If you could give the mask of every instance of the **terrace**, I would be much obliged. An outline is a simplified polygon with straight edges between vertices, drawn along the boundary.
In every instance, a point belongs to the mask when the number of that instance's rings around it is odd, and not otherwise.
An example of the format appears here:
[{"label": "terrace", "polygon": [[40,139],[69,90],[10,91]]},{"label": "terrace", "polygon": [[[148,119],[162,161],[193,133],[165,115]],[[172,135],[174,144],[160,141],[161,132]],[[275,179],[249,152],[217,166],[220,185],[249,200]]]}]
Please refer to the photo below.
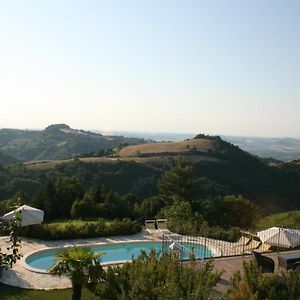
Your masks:
[{"label": "terrace", "polygon": [[[25,256],[33,252],[54,247],[62,247],[78,246],[82,245],[87,246],[96,245],[103,245],[109,243],[119,243],[149,241],[158,240],[162,240],[162,248],[170,246],[170,239],[174,240],[180,243],[184,243],[189,244],[193,249],[193,245],[201,244],[206,246],[204,251],[209,251],[214,254],[214,265],[216,270],[223,271],[220,282],[216,286],[217,292],[225,292],[234,273],[243,270],[243,262],[252,259],[251,254],[252,250],[264,252],[263,244],[258,242],[246,235],[242,236],[240,240],[234,243],[203,237],[178,235],[174,234],[158,236],[152,236],[145,232],[142,232],[134,235],[104,238],[79,239],[60,241],[44,241],[25,238],[22,241],[21,253]],[[0,279],[2,283],[22,288],[37,289],[46,289],[44,290],[70,288],[71,284],[68,278],[56,278],[49,274],[33,272],[26,268],[25,263],[25,257],[17,262],[11,270],[4,270]],[[263,253],[268,257],[272,258],[275,264],[275,272],[282,272],[284,269],[278,267],[278,256],[287,253],[296,253],[300,255],[300,250],[290,250],[292,251],[274,252]],[[192,262],[193,266],[197,268],[202,266],[205,260],[201,259]],[[8,238],[0,237],[0,247],[4,250]],[[190,265],[191,261],[184,262]],[[203,257],[208,257],[205,252]]]},{"label": "terrace", "polygon": [[[244,256],[222,257],[214,259],[214,263],[215,269],[219,271],[224,271],[224,273],[222,274],[220,282],[217,284],[216,289],[219,292],[225,292],[228,287],[230,280],[234,274],[238,271],[243,271],[243,261],[250,261],[253,257],[250,255],[246,255]],[[292,251],[286,251],[278,253],[274,252],[263,255],[272,258],[275,264],[275,268],[274,272],[277,273],[285,272],[285,270],[278,265],[278,256],[284,254],[289,254],[294,253],[300,255],[300,250],[296,250]],[[196,265],[201,266],[201,262],[197,260]]]}]

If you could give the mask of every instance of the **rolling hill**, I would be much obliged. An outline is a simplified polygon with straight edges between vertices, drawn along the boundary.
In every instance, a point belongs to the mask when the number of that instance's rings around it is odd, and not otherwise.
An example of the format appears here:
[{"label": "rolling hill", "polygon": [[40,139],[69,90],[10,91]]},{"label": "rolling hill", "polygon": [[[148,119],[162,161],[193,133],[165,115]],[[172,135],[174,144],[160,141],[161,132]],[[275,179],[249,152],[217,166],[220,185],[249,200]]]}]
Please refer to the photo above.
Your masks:
[{"label": "rolling hill", "polygon": [[[0,135],[9,132],[4,143],[1,138],[0,148],[24,160],[24,166],[17,165],[14,169],[3,169],[2,178],[6,178],[0,188],[0,200],[11,197],[20,190],[25,191],[31,197],[48,176],[63,177],[75,177],[79,179],[85,190],[94,185],[102,184],[116,192],[123,193],[134,193],[140,199],[158,194],[156,184],[161,175],[174,163],[174,159],[180,155],[183,159],[184,163],[192,166],[194,177],[198,183],[197,191],[193,194],[195,199],[201,199],[206,197],[229,194],[240,194],[262,208],[263,214],[285,210],[300,209],[300,169],[298,161],[287,163],[275,163],[271,164],[266,160],[262,160],[242,150],[238,147],[217,137],[198,135],[195,138],[177,142],[166,142],[145,144],[145,140],[111,136],[105,136],[80,130],[75,130],[66,125],[51,125],[43,131],[26,132],[9,130],[0,130]],[[114,157],[101,157],[98,152],[89,157],[87,152],[100,149],[96,147],[115,147]],[[87,153],[80,156],[83,152]]]},{"label": "rolling hill", "polygon": [[[186,162],[194,163],[201,161],[219,161],[219,156],[221,152],[219,147],[218,138],[212,138],[204,135],[203,137],[176,142],[169,142],[151,143],[119,147],[119,150],[115,149],[115,154],[111,157],[77,157],[76,160],[86,163],[108,163],[115,160],[128,161],[134,161],[140,163],[144,163],[149,165],[154,164],[164,164],[171,158],[178,155],[183,156]],[[44,160],[32,160],[24,162],[24,165],[29,169],[36,170],[51,169],[58,165],[63,164],[70,163],[75,160],[72,158],[69,159]]]},{"label": "rolling hill", "polygon": [[290,163],[270,164],[217,137],[198,135],[193,139],[177,142],[167,142],[136,145],[123,147],[115,157],[86,157],[64,160],[53,160],[29,161],[24,163],[28,171],[51,173],[60,176],[79,176],[86,187],[101,182],[113,190],[123,193],[130,192],[134,193],[141,197],[155,195],[157,180],[172,164],[177,156],[181,156],[185,163],[192,166],[194,175],[199,182],[198,191],[193,195],[197,199],[211,195],[234,194],[241,194],[263,209],[263,213],[284,210],[300,209],[300,190],[299,186],[300,178],[300,169],[298,164]]},{"label": "rolling hill", "polygon": [[[300,158],[300,138],[293,138],[285,137],[275,138],[271,137],[239,136],[231,136],[221,135],[222,139],[240,147],[243,150],[263,158],[272,158],[277,160],[286,161],[298,159]],[[188,133],[146,132],[125,131],[114,131],[113,133],[116,135],[123,135],[129,137],[133,137],[142,138],[158,142],[167,141],[180,141],[192,138],[196,134]]]},{"label": "rolling hill", "polygon": [[76,156],[76,155],[86,153],[109,149],[119,146],[121,144],[126,144],[133,145],[147,142],[143,139],[137,138],[127,138],[120,136],[104,136],[104,135],[87,131],[73,129],[65,124],[49,125],[45,130],[41,131],[34,130],[0,129],[0,150],[3,154],[11,156],[21,161],[53,159],[64,159]]}]

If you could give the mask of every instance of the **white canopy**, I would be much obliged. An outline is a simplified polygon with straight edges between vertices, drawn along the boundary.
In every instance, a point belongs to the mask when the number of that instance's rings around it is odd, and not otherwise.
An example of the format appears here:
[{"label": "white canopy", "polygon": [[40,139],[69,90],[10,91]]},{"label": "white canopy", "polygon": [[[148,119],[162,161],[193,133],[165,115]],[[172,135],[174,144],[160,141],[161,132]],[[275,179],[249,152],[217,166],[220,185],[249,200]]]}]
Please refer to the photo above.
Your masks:
[{"label": "white canopy", "polygon": [[258,232],[257,234],[261,241],[272,246],[276,246],[286,248],[292,248],[297,246],[300,245],[300,230],[284,228],[276,227],[271,227],[271,228]]},{"label": "white canopy", "polygon": [[25,226],[30,225],[39,224],[43,222],[44,215],[44,211],[31,207],[27,205],[23,205],[13,211],[10,212],[6,214],[1,217],[2,220],[9,221],[15,218],[16,214],[16,212],[21,212],[21,217],[22,219],[21,226]]}]

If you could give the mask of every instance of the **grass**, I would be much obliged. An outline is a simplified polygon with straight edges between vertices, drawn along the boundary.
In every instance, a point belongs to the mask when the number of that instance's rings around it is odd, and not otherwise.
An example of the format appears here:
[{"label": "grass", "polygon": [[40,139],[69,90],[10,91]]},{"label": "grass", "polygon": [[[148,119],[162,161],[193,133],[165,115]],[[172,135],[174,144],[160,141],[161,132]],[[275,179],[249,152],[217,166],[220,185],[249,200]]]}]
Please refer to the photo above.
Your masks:
[{"label": "grass", "polygon": [[44,160],[28,161],[23,163],[26,168],[30,170],[43,170],[52,169],[58,165],[66,163],[69,163],[73,161],[73,159],[68,159],[66,160]]},{"label": "grass", "polygon": [[[24,289],[8,286],[9,285],[0,284],[0,299],[3,300],[58,300],[71,299],[71,289],[52,290],[48,291],[40,290],[34,290]],[[82,300],[91,300],[97,298],[91,292],[86,289],[83,289]]]},{"label": "grass", "polygon": [[296,210],[298,211],[292,211],[275,214],[265,217],[260,220],[256,226],[258,230],[266,229],[270,227],[277,226],[281,227],[282,226],[287,228],[291,228],[300,229],[300,210]]},{"label": "grass", "polygon": [[[57,165],[70,163],[74,161],[76,159],[66,159],[62,160],[35,160],[24,162],[24,165],[27,169],[32,170],[46,170],[55,168]],[[80,158],[80,161],[87,163],[92,163],[111,162],[115,160],[110,158],[104,157],[89,157],[85,158]]]}]

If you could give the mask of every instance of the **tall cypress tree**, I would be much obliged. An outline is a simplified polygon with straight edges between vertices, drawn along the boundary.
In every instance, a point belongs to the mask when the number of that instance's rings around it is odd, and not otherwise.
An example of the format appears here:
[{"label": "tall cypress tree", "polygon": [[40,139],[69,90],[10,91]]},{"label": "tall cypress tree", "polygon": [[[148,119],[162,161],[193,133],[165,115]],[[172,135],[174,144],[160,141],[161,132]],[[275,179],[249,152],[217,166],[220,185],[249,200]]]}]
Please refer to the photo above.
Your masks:
[{"label": "tall cypress tree", "polygon": [[190,200],[192,191],[193,181],[193,170],[191,166],[184,166],[181,158],[178,158],[174,167],[164,173],[158,182],[158,187],[160,194],[164,197],[168,199],[174,199],[174,198],[182,200]]}]

